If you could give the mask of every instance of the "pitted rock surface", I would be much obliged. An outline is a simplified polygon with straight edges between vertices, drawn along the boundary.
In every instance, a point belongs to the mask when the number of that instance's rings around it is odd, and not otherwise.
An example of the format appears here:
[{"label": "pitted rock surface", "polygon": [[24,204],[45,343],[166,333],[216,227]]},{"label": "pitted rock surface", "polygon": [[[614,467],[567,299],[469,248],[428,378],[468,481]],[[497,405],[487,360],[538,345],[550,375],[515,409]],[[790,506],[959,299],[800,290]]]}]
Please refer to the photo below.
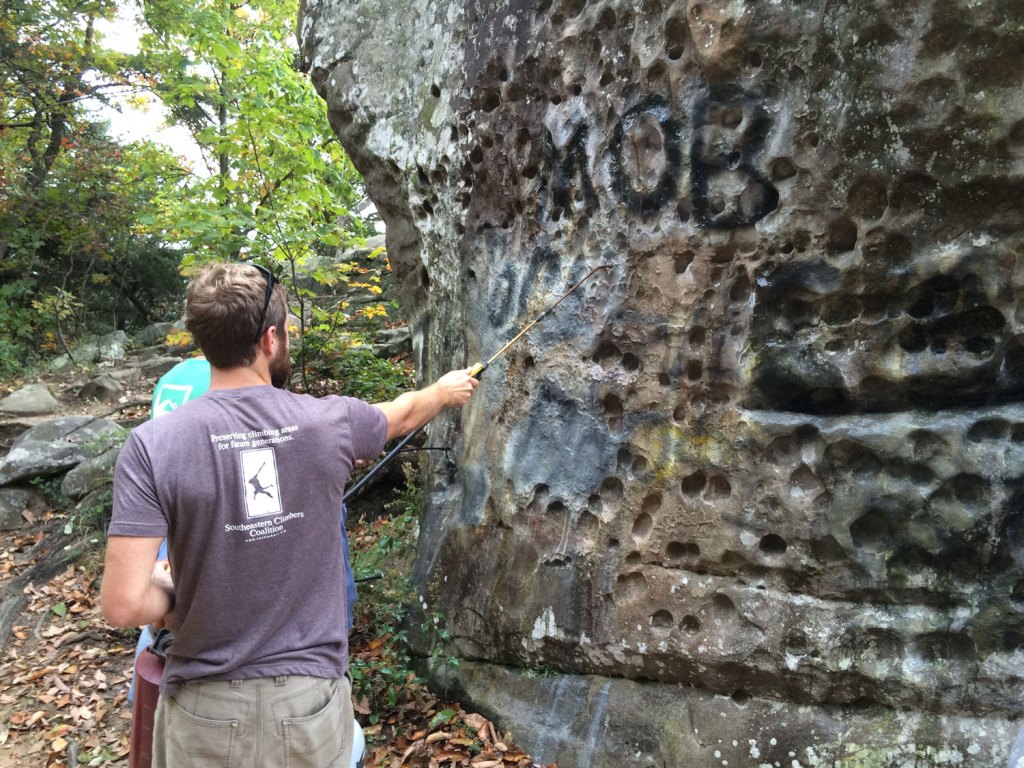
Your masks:
[{"label": "pitted rock surface", "polygon": [[[1024,34],[1019,3],[945,0],[912,6],[883,2],[661,2],[355,0],[344,4],[306,1],[299,24],[303,59],[388,228],[388,247],[411,319],[414,349],[425,377],[489,356],[592,267],[612,265],[492,365],[469,408],[432,425],[431,441],[454,446],[451,459],[435,459],[416,575],[432,608],[445,613],[460,656],[484,661],[691,686],[709,694],[819,708],[849,722],[833,756],[873,739],[869,713],[913,712],[924,724],[891,738],[910,764],[992,766],[1006,761],[1024,706],[1024,333],[1024,68],[1019,66]],[[801,756],[813,736],[787,729],[780,713],[774,737]],[[718,766],[710,736],[692,764]]]}]

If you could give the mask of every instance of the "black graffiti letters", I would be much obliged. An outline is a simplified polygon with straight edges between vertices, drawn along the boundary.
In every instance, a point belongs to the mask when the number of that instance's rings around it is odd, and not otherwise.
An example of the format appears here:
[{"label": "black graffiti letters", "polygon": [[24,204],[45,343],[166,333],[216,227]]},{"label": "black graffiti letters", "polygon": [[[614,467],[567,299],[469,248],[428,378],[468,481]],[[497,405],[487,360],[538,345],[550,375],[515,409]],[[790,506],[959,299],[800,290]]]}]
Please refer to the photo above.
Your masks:
[{"label": "black graffiti letters", "polygon": [[653,96],[627,111],[617,125],[610,144],[611,158],[611,175],[615,191],[621,201],[633,211],[641,215],[658,210],[675,197],[681,162],[678,134],[679,130],[667,102],[659,96]]},{"label": "black graffiti letters", "polygon": [[561,279],[561,259],[551,248],[541,247],[532,252],[525,270],[521,270],[518,265],[512,262],[507,262],[494,281],[488,300],[488,319],[493,327],[500,327],[522,318],[527,311],[530,297],[538,288],[557,288]]},{"label": "black graffiti letters", "polygon": [[577,190],[585,205],[585,209],[590,213],[598,207],[598,198],[587,167],[587,140],[590,132],[587,126],[579,125],[575,130],[561,152],[548,134],[548,162],[551,169],[550,196],[552,215],[553,220],[557,221],[565,211],[572,211],[574,182],[578,181]]},{"label": "black graffiti letters", "polygon": [[771,127],[771,122],[754,100],[737,100],[717,102],[709,100],[702,104],[691,145],[691,187],[695,214],[698,222],[710,228],[734,228],[750,225],[763,218],[777,208],[779,198],[778,191],[754,165],[754,157],[762,149]]},{"label": "black graffiti letters", "polygon": [[[759,160],[773,125],[762,105],[753,97],[738,94],[723,98],[708,96],[698,102],[689,121],[662,96],[650,95],[626,111],[614,126],[608,141],[608,165],[611,195],[630,212],[644,218],[690,197],[695,224],[708,228],[725,229],[750,226],[777,209],[780,193],[759,169]],[[600,146],[599,141],[590,141],[592,128],[582,121],[574,124],[568,138],[559,149],[549,131],[541,179],[540,214],[556,221],[572,214],[579,202],[590,216],[601,204],[591,173],[600,158],[588,158],[588,148]],[[689,140],[689,158],[684,158],[683,145]]]}]

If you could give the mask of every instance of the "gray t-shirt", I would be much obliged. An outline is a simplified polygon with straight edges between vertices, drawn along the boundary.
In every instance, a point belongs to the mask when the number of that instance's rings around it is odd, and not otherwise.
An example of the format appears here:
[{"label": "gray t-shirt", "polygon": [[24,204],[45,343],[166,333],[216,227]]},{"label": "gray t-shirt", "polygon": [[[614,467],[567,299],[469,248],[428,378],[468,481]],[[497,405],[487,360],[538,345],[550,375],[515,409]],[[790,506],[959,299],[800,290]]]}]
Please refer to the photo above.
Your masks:
[{"label": "gray t-shirt", "polygon": [[293,674],[327,678],[339,678],[347,668],[346,606],[340,524],[345,482],[356,459],[375,459],[385,446],[387,423],[382,411],[360,400],[332,396],[319,398],[291,393],[266,385],[213,391],[133,430],[120,454],[115,472],[114,497],[110,536],[167,537],[177,600],[169,625],[176,638],[169,649],[161,692],[170,696],[183,681],[259,678]]}]

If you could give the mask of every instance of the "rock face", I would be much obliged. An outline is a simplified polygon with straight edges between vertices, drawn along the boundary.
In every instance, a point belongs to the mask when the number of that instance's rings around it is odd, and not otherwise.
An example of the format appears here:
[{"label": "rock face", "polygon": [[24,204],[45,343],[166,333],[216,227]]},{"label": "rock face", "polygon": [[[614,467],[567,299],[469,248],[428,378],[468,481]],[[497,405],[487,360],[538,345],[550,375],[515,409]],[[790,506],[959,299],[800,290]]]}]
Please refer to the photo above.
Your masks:
[{"label": "rock face", "polygon": [[[694,708],[756,706],[759,729],[778,747],[764,765],[834,759],[860,747],[893,759],[864,765],[998,765],[1006,760],[1024,707],[1024,300],[1024,68],[1019,66],[1024,29],[1018,3],[749,2],[417,1],[354,0],[345,4],[307,1],[300,18],[302,57],[383,218],[424,377],[494,354],[529,319],[595,265],[612,265],[492,366],[470,408],[433,426],[433,443],[454,445],[453,460],[435,459],[416,575],[432,610],[444,612],[460,656],[493,663],[633,679],[690,712],[676,728],[693,730]],[[687,766],[721,765],[720,742],[747,741],[725,718],[708,717],[705,729],[684,739]],[[568,734],[567,742],[608,737],[631,718],[632,696],[603,694],[601,729]],[[791,707],[810,708],[837,728],[787,728]],[[636,765],[683,765],[679,760],[637,747]],[[598,747],[571,765],[623,765]],[[501,717],[503,689],[479,705]],[[574,698],[564,722],[586,723]],[[759,765],[752,752],[729,765]],[[889,728],[902,717],[921,725]]]}]

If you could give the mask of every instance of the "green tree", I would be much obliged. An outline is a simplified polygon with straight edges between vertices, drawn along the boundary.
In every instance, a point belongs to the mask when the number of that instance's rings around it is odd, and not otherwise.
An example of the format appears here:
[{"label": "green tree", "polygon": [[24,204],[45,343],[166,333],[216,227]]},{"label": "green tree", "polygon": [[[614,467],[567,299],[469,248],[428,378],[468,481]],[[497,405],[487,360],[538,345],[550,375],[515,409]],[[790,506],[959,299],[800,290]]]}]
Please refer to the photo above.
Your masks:
[{"label": "green tree", "polygon": [[0,284],[0,323],[5,328],[0,347],[6,368],[57,339],[106,326],[153,320],[171,293],[180,291],[176,253],[137,226],[139,216],[154,205],[164,178],[175,175],[176,161],[164,152],[145,146],[122,147],[108,136],[106,126],[94,118],[87,107],[133,85],[136,70],[130,59],[103,47],[95,22],[111,18],[116,8],[111,0],[6,0],[0,7]]},{"label": "green tree", "polygon": [[[260,0],[243,4],[212,0],[186,5],[170,0],[149,0],[144,15],[147,31],[141,42],[149,84],[168,107],[174,121],[189,128],[206,160],[206,173],[197,173],[182,189],[165,198],[162,220],[156,223],[164,239],[182,245],[186,274],[195,264],[216,259],[255,259],[277,269],[299,303],[300,331],[305,339],[308,322],[316,326],[316,351],[339,344],[347,315],[342,304],[326,305],[318,297],[333,288],[351,282],[372,291],[387,262],[382,256],[369,270],[371,274],[354,279],[366,266],[335,263],[336,247],[358,242],[367,233],[365,223],[353,212],[365,196],[359,176],[328,125],[325,106],[306,77],[296,69],[297,51],[292,29],[297,13],[297,0]],[[376,301],[361,314],[386,316],[386,309]],[[303,354],[311,347],[299,345],[302,372],[308,371]]]}]

